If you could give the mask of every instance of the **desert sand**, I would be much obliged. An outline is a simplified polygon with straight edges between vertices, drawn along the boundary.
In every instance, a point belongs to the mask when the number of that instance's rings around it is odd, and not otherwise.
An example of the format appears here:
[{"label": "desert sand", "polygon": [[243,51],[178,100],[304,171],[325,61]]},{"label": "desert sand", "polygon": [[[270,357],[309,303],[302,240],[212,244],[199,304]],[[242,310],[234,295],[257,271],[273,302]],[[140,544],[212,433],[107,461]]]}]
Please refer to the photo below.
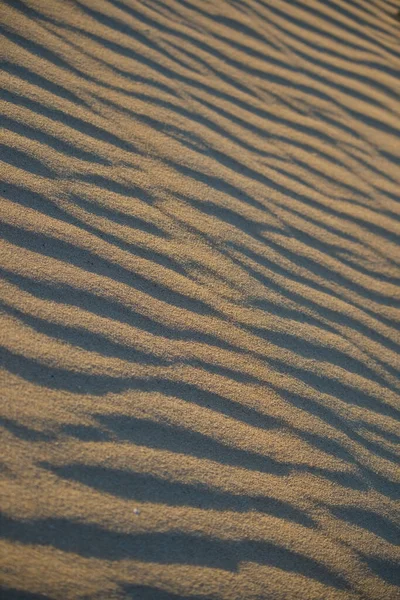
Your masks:
[{"label": "desert sand", "polygon": [[2,0],[0,4],[1,52],[1,218],[1,490],[0,555],[2,600],[394,600],[400,597],[399,425],[400,407],[400,22],[396,17],[399,2],[380,0]]}]

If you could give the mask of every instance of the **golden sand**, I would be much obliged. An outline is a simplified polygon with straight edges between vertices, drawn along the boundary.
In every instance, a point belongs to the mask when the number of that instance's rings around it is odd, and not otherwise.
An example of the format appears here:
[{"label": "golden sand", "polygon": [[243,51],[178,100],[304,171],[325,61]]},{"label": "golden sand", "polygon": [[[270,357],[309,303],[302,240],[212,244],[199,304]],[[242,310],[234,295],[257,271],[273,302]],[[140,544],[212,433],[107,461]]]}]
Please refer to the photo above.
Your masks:
[{"label": "golden sand", "polygon": [[397,2],[386,0],[2,0],[0,4],[0,111],[1,342],[2,432],[0,554],[2,600],[109,600],[394,600],[400,597],[399,425],[400,271],[400,21],[396,20]]}]

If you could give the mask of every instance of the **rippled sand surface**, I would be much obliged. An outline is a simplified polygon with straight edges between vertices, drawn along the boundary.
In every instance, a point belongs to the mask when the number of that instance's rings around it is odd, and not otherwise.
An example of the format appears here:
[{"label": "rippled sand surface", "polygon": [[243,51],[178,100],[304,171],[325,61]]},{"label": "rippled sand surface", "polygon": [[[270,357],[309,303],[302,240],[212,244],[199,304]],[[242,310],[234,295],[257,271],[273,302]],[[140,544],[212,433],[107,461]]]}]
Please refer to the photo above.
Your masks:
[{"label": "rippled sand surface", "polygon": [[400,21],[395,18],[398,2],[383,0],[2,0],[0,7],[1,59],[0,112],[1,340],[2,432],[0,552],[2,596],[5,600],[327,600],[394,600],[400,597],[399,441],[400,253]]}]

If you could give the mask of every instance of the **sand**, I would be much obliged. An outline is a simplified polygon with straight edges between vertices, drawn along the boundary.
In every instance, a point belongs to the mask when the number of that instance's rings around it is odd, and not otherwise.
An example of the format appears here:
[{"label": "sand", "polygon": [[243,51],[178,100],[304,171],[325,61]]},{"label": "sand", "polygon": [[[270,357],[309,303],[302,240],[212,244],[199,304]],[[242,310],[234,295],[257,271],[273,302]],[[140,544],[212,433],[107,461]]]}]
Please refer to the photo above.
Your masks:
[{"label": "sand", "polygon": [[109,600],[393,600],[400,597],[399,425],[400,271],[400,25],[397,2],[384,0],[2,0],[0,7],[1,49],[1,292],[1,497],[0,552],[2,600]]}]

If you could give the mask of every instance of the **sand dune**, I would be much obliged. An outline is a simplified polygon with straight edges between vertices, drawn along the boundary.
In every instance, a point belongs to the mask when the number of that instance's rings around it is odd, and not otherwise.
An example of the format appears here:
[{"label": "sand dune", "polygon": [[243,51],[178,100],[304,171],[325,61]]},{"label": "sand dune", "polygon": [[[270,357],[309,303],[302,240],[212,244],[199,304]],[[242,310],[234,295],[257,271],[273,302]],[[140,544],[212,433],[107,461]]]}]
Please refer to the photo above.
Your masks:
[{"label": "sand dune", "polygon": [[2,433],[0,554],[3,599],[272,600],[400,599],[399,429],[400,267],[400,23],[395,17],[399,3],[386,0],[208,0],[2,0],[0,8],[1,52],[1,316],[2,401],[0,411]]}]

